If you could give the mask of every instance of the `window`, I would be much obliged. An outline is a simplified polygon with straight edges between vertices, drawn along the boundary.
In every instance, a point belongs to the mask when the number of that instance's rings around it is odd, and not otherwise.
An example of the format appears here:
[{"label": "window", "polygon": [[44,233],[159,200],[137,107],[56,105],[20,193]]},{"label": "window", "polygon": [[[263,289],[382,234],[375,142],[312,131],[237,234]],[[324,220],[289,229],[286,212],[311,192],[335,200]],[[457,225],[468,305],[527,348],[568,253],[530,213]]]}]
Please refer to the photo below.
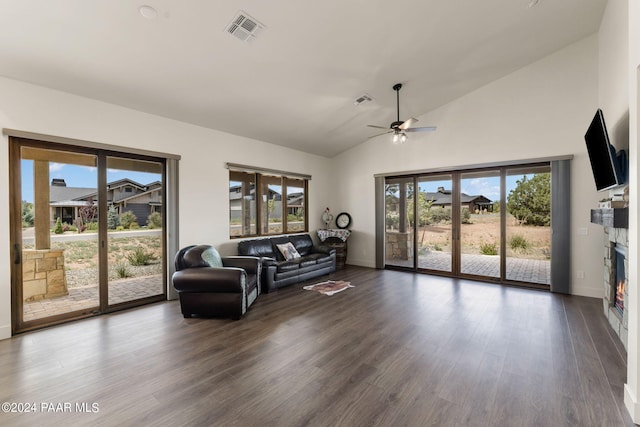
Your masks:
[{"label": "window", "polygon": [[308,230],[307,223],[308,182],[310,177],[293,174],[246,167],[240,168],[236,166],[229,165],[229,207],[230,211],[229,224],[229,237],[240,237],[282,234],[304,232]]}]

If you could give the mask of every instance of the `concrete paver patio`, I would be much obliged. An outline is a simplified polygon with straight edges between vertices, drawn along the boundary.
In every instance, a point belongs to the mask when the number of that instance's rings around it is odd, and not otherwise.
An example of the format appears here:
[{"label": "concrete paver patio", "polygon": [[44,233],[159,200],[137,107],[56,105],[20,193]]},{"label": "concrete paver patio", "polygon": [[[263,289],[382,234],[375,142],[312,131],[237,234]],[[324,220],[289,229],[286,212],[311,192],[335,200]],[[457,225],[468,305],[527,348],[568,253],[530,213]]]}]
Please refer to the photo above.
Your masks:
[{"label": "concrete paver patio", "polygon": [[[64,313],[95,307],[99,304],[97,283],[84,286],[68,288],[69,294],[65,296],[24,303],[23,310],[23,320],[27,321]],[[161,274],[141,277],[109,281],[109,304],[115,304],[156,295],[163,294]]]},{"label": "concrete paver patio", "polygon": [[[507,257],[507,279],[510,280],[541,284],[550,284],[550,260],[542,260]],[[465,274],[493,277],[499,277],[500,273],[500,256],[487,255],[462,254],[461,272]],[[451,271],[451,254],[444,252],[432,251],[424,255],[420,255],[418,264],[419,268],[441,271]],[[397,260],[387,260],[388,264],[392,265],[413,267],[413,260]]]}]

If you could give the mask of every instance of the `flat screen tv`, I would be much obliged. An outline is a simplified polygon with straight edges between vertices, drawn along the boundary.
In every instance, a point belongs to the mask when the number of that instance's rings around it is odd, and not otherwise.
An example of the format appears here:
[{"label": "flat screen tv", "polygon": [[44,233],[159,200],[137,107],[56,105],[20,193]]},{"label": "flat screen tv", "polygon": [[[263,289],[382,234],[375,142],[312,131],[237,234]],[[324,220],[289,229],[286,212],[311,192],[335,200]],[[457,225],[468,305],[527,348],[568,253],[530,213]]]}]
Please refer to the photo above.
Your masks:
[{"label": "flat screen tv", "polygon": [[621,162],[625,160],[617,156],[615,148],[611,145],[607,131],[602,110],[598,109],[585,135],[585,140],[595,182],[598,191],[603,191],[624,184],[624,177]]}]

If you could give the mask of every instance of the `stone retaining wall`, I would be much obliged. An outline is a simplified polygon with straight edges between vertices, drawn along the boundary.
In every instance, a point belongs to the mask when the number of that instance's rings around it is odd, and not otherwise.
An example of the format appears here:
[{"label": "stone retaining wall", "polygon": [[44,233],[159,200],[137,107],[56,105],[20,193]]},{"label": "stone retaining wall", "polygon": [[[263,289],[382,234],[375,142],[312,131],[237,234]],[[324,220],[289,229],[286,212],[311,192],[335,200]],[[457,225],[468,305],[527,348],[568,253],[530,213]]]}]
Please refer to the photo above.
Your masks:
[{"label": "stone retaining wall", "polygon": [[60,249],[45,249],[41,250],[24,250],[22,254],[23,292],[23,297],[24,301],[33,301],[67,295],[68,293],[65,272],[64,251]]}]

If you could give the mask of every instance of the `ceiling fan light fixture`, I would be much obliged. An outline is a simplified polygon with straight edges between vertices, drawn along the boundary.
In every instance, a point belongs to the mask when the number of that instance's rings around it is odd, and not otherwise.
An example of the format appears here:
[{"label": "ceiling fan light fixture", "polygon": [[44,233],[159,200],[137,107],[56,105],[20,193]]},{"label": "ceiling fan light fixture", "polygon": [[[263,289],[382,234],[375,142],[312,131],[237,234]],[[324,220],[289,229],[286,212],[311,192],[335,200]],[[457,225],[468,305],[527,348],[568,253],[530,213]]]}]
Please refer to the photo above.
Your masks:
[{"label": "ceiling fan light fixture", "polygon": [[392,139],[392,143],[396,145],[404,144],[407,140],[407,136],[405,132],[402,132],[396,129],[393,134]]}]

